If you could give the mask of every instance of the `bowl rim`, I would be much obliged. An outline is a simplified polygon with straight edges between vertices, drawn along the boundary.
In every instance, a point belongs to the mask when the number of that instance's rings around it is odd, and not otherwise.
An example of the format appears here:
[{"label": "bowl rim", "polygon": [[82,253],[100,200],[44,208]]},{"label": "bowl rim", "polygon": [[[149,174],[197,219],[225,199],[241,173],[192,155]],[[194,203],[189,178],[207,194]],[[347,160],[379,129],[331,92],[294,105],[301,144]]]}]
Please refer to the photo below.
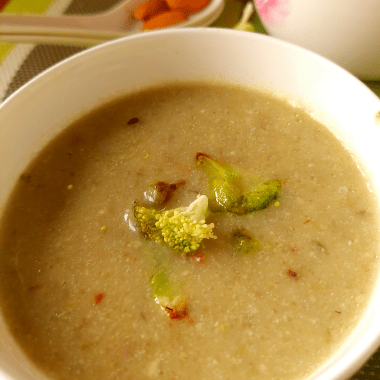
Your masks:
[{"label": "bowl rim", "polygon": [[71,62],[90,55],[99,50],[103,50],[125,43],[125,41],[144,40],[172,34],[187,35],[196,34],[221,35],[219,36],[235,34],[246,38],[252,38],[270,41],[270,43],[285,47],[301,54],[305,54],[322,63],[346,74],[352,80],[358,84],[369,93],[372,97],[380,102],[380,98],[367,86],[357,77],[341,66],[317,53],[295,44],[263,33],[249,32],[233,29],[218,27],[187,27],[185,28],[165,28],[136,34],[119,38],[97,45],[76,53],[64,59],[39,73],[34,77],[17,89],[0,104],[0,110],[24,89],[31,86],[34,82],[56,70],[59,70],[62,66],[66,66]]},{"label": "bowl rim", "polygon": [[[297,54],[305,54],[316,60],[322,64],[340,72],[344,72],[348,80],[355,82],[358,85],[371,97],[376,101],[380,108],[380,100],[375,93],[356,77],[337,64],[315,53],[286,41],[282,41],[274,37],[256,33],[220,28],[174,28],[172,29],[159,30],[125,37],[111,41],[105,43],[85,50],[65,59],[42,72],[22,86],[7,98],[0,106],[0,113],[20,97],[23,97],[25,93],[43,78],[51,76],[58,75],[62,69],[66,69],[77,62],[100,52],[105,52],[109,49],[113,49],[119,45],[119,48],[130,41],[147,40],[164,37],[168,38],[172,35],[192,37],[191,36],[211,35],[218,38],[222,38],[227,35],[235,35],[239,38],[262,40],[277,46],[282,46]],[[380,344],[380,327],[371,334],[367,334],[366,339],[361,339],[361,349],[360,354],[356,354],[351,358],[351,362],[347,364],[347,355],[343,359],[339,358],[334,365],[329,371],[327,378],[332,379],[336,376],[340,378],[354,374],[376,350]],[[0,368],[0,378],[2,373]]]}]

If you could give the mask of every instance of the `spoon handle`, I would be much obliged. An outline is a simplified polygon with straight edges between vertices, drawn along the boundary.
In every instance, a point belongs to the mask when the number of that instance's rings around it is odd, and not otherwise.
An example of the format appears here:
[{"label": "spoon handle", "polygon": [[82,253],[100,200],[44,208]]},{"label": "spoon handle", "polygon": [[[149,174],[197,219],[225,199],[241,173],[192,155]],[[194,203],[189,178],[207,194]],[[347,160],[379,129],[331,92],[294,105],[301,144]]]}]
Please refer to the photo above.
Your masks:
[{"label": "spoon handle", "polygon": [[0,43],[25,43],[57,45],[71,46],[82,47],[89,47],[97,45],[103,43],[107,41],[107,39],[86,38],[72,37],[65,37],[61,36],[59,37],[55,36],[27,35],[14,35],[0,34]]},{"label": "spoon handle", "polygon": [[86,30],[90,33],[106,33],[110,32],[115,33],[120,36],[139,25],[138,21],[127,15],[123,19],[114,16],[114,20],[108,20],[111,18],[107,15],[94,15],[86,16],[72,15],[56,16],[34,15],[0,14],[0,34],[58,34],[53,30],[61,31],[61,33],[66,34],[65,30]]},{"label": "spoon handle", "polygon": [[0,14],[0,28],[13,26],[22,28],[23,27],[49,27],[72,28],[87,28],[89,23],[93,18],[95,22],[100,18],[97,16],[85,16],[71,15],[55,16],[51,16],[28,14]]},{"label": "spoon handle", "polygon": [[104,20],[104,16],[53,16],[25,15],[0,15],[0,40],[4,42],[25,42],[63,44],[67,44],[77,46],[92,46],[105,41],[140,32],[138,23],[132,23],[126,26],[125,31],[119,28],[111,29],[104,29],[109,25],[101,25]]}]

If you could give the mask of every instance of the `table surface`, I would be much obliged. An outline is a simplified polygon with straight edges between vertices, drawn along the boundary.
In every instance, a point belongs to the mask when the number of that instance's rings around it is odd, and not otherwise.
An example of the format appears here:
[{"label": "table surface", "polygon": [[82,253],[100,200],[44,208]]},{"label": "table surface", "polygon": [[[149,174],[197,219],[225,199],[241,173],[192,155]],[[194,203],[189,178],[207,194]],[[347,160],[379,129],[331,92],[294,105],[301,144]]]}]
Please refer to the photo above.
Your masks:
[{"label": "table surface", "polygon": [[[66,58],[85,49],[81,47],[50,45],[12,44],[0,43],[0,103],[20,87],[45,69]],[[101,12],[115,5],[120,0],[4,0],[0,0],[0,11],[11,12],[45,13],[53,15],[63,14],[81,14]],[[233,27],[239,20],[246,0],[226,0],[224,11],[211,27]],[[380,379],[380,348],[361,369],[353,376],[350,380],[361,380]],[[380,97],[380,82],[366,80],[365,84]],[[252,20],[257,33],[266,33],[258,18],[254,16]]]}]

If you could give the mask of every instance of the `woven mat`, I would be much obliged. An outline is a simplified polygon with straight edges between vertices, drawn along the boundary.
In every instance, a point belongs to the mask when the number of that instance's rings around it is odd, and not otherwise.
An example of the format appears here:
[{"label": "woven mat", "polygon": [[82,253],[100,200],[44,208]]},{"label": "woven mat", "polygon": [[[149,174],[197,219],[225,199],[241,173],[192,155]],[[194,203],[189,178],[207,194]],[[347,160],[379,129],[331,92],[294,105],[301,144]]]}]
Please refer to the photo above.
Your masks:
[{"label": "woven mat", "polygon": [[[0,44],[0,103],[20,87],[42,71],[64,59],[72,55],[86,49],[70,46],[46,45],[19,44],[15,46],[7,44]],[[16,4],[14,7],[20,11],[29,12],[44,13],[52,15],[65,14],[82,14],[102,12],[116,5],[121,0],[12,0],[12,5]],[[226,4],[225,9],[220,17],[213,25],[220,27],[232,27],[238,20],[246,0],[226,0]],[[363,380],[380,379],[380,348],[373,356],[350,380]],[[376,94],[380,97],[380,82],[365,82]],[[265,33],[264,29],[256,17],[254,20],[255,27],[258,32]],[[15,11],[7,5],[2,9],[6,12],[7,9]],[[0,0],[0,10],[2,2],[10,0]],[[45,9],[42,7],[45,3]]]},{"label": "woven mat", "polygon": [[[5,99],[16,90],[35,76],[49,67],[72,55],[85,49],[83,48],[70,46],[44,45],[19,44],[9,49],[11,49],[3,59],[0,72],[0,101]],[[58,7],[52,3],[49,9],[51,14],[81,14],[101,12],[115,5],[120,0],[92,0],[88,1],[82,0],[73,0],[67,7],[60,12]],[[27,11],[32,12],[32,10]]]}]

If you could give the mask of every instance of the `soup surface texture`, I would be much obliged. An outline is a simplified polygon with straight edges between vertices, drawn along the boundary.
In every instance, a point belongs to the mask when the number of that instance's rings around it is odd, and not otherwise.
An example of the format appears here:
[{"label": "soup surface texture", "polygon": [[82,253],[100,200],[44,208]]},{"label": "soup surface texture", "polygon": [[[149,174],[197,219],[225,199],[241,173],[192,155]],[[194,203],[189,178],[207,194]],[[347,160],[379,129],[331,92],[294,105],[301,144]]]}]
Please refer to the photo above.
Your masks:
[{"label": "soup surface texture", "polygon": [[[355,161],[331,132],[303,111],[269,95],[250,89],[215,83],[178,83],[145,90],[102,106],[75,122],[46,147],[22,174],[4,212],[0,235],[1,307],[10,329],[29,357],[53,379],[193,380],[246,380],[305,379],[339,347],[355,325],[366,306],[377,270],[378,225],[376,203]],[[171,251],[168,263],[186,291],[188,302],[188,315],[183,319],[173,320],[155,303],[150,291],[144,247],[146,243],[134,226],[131,210],[135,198],[143,202],[146,189],[157,180],[180,184],[164,208],[169,209],[188,205],[200,194],[209,195],[208,176],[195,162],[199,151],[263,180],[278,179],[286,181],[277,200],[264,210],[241,216],[227,213],[211,213],[206,220],[214,223],[216,239],[204,240],[194,256],[185,257]],[[260,250],[254,254],[244,255],[233,250],[230,242],[231,232],[240,227],[251,231],[260,243]]]}]

